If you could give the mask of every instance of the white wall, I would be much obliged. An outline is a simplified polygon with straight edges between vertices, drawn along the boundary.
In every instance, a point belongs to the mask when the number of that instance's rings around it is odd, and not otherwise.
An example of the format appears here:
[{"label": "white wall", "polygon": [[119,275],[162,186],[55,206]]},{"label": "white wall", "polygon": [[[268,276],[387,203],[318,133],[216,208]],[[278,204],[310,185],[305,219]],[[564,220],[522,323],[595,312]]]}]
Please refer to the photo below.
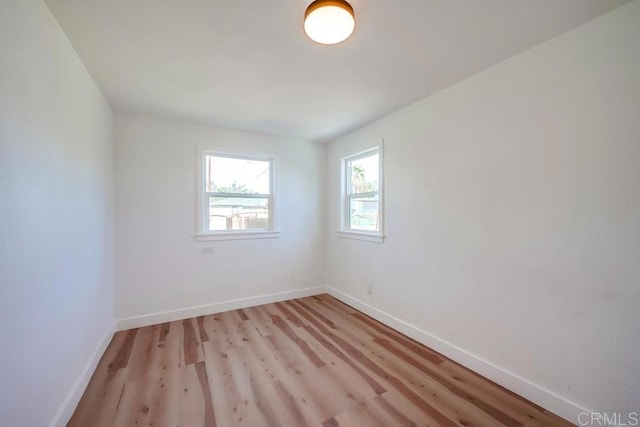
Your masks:
[{"label": "white wall", "polygon": [[[0,343],[0,426],[44,426],[53,421],[70,401],[71,410],[83,387],[84,376],[113,327],[113,204],[112,191],[113,169],[112,118],[111,110],[48,9],[41,0],[3,0],[0,15]],[[59,414],[62,423],[66,413]]]},{"label": "white wall", "polygon": [[[331,286],[581,406],[600,411],[637,411],[640,398],[640,147],[640,1],[635,1],[352,133],[330,144],[328,155],[328,281]],[[375,144],[385,139],[386,243],[380,244],[336,238],[339,221],[339,158]],[[366,296],[366,282],[374,283],[374,295]]]},{"label": "white wall", "polygon": [[[117,113],[115,117],[116,157],[116,318],[120,319],[153,314],[315,286],[324,285],[324,243],[323,206],[326,146],[302,140],[214,127],[158,118]],[[279,153],[278,172],[280,184],[281,237],[272,239],[196,242],[198,146],[213,146],[234,149]],[[201,249],[206,246],[215,248],[214,254],[203,254]],[[141,323],[134,321],[120,325],[128,326]]]}]

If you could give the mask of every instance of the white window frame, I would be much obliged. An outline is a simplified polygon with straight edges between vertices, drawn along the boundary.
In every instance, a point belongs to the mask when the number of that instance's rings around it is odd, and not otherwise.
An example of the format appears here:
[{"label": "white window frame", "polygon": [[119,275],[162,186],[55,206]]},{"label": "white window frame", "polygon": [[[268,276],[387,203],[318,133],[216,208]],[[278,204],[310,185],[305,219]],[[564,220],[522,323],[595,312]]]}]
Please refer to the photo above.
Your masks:
[{"label": "white window frame", "polygon": [[[197,208],[198,216],[197,224],[196,241],[229,240],[276,238],[280,236],[279,223],[279,206],[277,173],[278,155],[273,153],[247,151],[223,149],[212,147],[198,147],[198,204]],[[269,209],[269,225],[267,229],[209,231],[209,207],[208,202],[210,196],[217,196],[228,195],[229,193],[206,192],[206,179],[205,172],[207,156],[212,156],[251,160],[270,161],[270,194],[261,196],[267,196]],[[256,197],[256,195],[236,193],[232,193],[234,197]]]},{"label": "white window frame", "polygon": [[[337,231],[338,237],[355,239],[379,243],[384,243],[384,187],[383,148],[382,144],[342,157],[341,162],[341,192],[340,215],[340,230]],[[376,153],[378,154],[379,164],[379,186],[378,191],[367,193],[357,193],[358,197],[379,195],[379,206],[378,231],[355,230],[350,228],[350,199],[357,195],[350,192],[351,179],[349,167],[349,162],[370,156]]]}]

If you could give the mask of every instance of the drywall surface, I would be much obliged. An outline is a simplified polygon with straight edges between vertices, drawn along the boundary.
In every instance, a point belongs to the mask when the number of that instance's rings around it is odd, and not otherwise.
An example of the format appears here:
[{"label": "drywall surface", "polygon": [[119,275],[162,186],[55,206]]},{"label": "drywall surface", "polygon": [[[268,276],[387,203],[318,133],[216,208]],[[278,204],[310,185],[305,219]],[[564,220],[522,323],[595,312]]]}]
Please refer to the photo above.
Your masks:
[{"label": "drywall surface", "polygon": [[[640,1],[635,1],[331,143],[328,152],[328,200],[327,281],[332,286],[581,407],[599,411],[637,411],[640,398],[640,121]],[[340,206],[340,158],[374,145],[385,139],[386,242],[382,244],[338,238]],[[367,296],[366,285],[373,283],[373,295]]]},{"label": "drywall surface", "polygon": [[[227,129],[151,117],[117,113],[115,117],[116,147],[116,318],[120,319],[186,309],[233,300],[300,289],[324,284],[324,182],[326,146],[308,141]],[[276,195],[280,213],[280,238],[266,239],[196,242],[195,235],[197,231],[198,147],[217,147],[229,151],[269,152],[278,155],[276,166],[279,184]],[[213,253],[202,254],[203,247],[211,248]]]},{"label": "drywall surface", "polygon": [[53,422],[75,394],[78,382],[113,324],[113,147],[111,110],[48,9],[41,0],[8,0],[2,2],[0,17],[0,342],[0,426],[44,426]]}]

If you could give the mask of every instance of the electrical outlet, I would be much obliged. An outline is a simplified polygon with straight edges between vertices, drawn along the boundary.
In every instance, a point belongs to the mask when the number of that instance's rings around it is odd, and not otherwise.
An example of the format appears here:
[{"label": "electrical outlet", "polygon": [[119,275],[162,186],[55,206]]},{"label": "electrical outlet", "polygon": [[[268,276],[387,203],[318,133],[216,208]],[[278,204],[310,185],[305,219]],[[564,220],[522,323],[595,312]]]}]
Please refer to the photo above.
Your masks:
[{"label": "electrical outlet", "polygon": [[215,249],[212,247],[203,247],[202,249],[202,253],[205,254],[211,254],[215,253]]},{"label": "electrical outlet", "polygon": [[372,295],[373,293],[373,285],[372,283],[368,283],[366,288],[367,290],[367,295]]}]

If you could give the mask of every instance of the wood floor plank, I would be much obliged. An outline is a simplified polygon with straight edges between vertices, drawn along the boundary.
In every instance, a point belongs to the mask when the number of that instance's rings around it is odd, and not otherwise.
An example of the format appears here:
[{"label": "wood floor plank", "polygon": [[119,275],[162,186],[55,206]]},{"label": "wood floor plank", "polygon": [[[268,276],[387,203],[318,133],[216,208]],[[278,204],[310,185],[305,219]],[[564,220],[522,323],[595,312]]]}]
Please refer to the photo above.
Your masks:
[{"label": "wood floor plank", "polygon": [[279,302],[275,304],[277,307],[282,313],[286,318],[288,320],[296,327],[303,327],[304,325],[302,321],[295,315],[282,303]]},{"label": "wood floor plank", "polygon": [[[323,356],[326,362],[326,367],[318,371],[329,378],[334,384],[330,389],[332,393],[338,394],[342,394],[346,401],[355,406],[361,406],[366,405],[369,400],[377,396],[380,392],[375,389],[347,363],[348,358],[343,359],[332,353]],[[312,348],[317,349],[318,352],[326,352],[324,346],[319,342],[304,328],[300,328],[298,332],[300,336],[307,340]],[[312,372],[314,376],[318,375]]]},{"label": "wood floor plank", "polygon": [[234,349],[229,349],[222,340],[213,339],[203,344],[205,359],[205,365],[212,395],[214,410],[220,425],[246,425],[247,420],[252,418],[251,410],[249,407],[248,395],[245,395],[239,384],[241,373],[236,374],[233,361],[232,361]]},{"label": "wood floor plank", "polygon": [[499,409],[493,406],[477,396],[474,396],[464,390],[455,383],[447,379],[446,377],[416,358],[410,356],[396,348],[391,342],[377,337],[374,342],[380,345],[381,350],[391,353],[401,361],[415,368],[425,375],[425,378],[431,379],[441,385],[453,394],[465,401],[470,402],[482,411],[486,413],[506,426],[513,427],[521,427],[523,423],[515,419]]},{"label": "wood floor plank", "polygon": [[326,366],[325,362],[310,348],[309,344],[298,336],[280,317],[276,315],[272,315],[272,320],[275,325],[289,338],[298,346],[314,365],[318,368]]},{"label": "wood floor plank", "polygon": [[[430,351],[425,347],[408,338],[403,336],[396,331],[359,312],[354,311],[347,317],[357,319],[379,334],[374,334],[379,342],[389,348],[389,338],[394,341],[392,345],[399,344],[403,346],[402,350],[412,352],[421,357],[425,360],[437,364],[443,363],[447,361],[449,366],[453,365],[457,368],[463,368],[458,365]],[[490,406],[494,403],[489,395],[486,401],[476,400],[478,406],[482,406],[486,408],[486,412],[492,413],[501,420],[506,425],[521,425],[536,416],[521,413],[516,415],[511,410],[498,411]],[[514,395],[514,403],[521,404],[521,410],[526,409],[535,411],[535,406],[519,397]],[[456,387],[455,393],[462,396],[465,392],[477,397],[483,393],[479,388],[463,390]],[[479,381],[477,382],[490,390],[496,391],[499,387],[483,378],[473,374]],[[464,384],[460,377],[453,376],[452,382],[458,384]],[[503,399],[505,394],[501,392],[500,395]],[[465,374],[470,373],[466,369]]]},{"label": "wood floor plank", "polygon": [[323,294],[318,296],[320,301],[317,302],[322,303],[332,307],[339,311],[343,315],[349,315],[354,312],[358,312],[354,308],[338,300],[327,294]]},{"label": "wood floor plank", "polygon": [[349,357],[345,352],[337,348],[331,342],[310,326],[306,326],[304,329],[328,350],[345,362],[351,369],[359,375],[369,384],[376,394],[380,394],[386,392],[385,388],[369,374]]},{"label": "wood floor plank", "polygon": [[298,369],[290,364],[276,353],[266,340],[260,338],[257,331],[249,329],[250,337],[250,342],[255,344],[247,346],[247,350],[253,355],[255,367],[261,372],[263,377],[272,381],[273,386],[286,408],[291,414],[292,420],[303,418],[306,424],[312,425],[313,421],[318,418],[318,414],[322,412],[321,408],[319,409],[313,405],[314,399],[307,398],[309,390],[305,389],[303,382],[299,380]]},{"label": "wood floor plank", "polygon": [[205,342],[210,340],[209,339],[204,323],[204,316],[199,316],[197,319],[198,331],[200,338],[201,342]]},{"label": "wood floor plank", "polygon": [[[372,348],[365,344],[360,344],[367,350],[376,350],[370,353],[379,358],[379,363],[384,363],[385,370],[393,372],[397,375],[416,379],[404,384],[421,395],[425,393],[432,400],[438,400],[438,407],[443,408],[450,418],[458,418],[466,423],[472,423],[476,425],[493,425],[497,420],[503,425],[515,427],[522,426],[525,420],[516,418],[481,399],[480,396],[474,396],[457,386],[454,381],[439,373],[436,365],[443,363],[443,359],[434,360],[430,354],[420,359],[416,355],[424,355],[424,352],[417,352],[409,347],[403,346],[401,340],[392,341],[384,339],[390,335],[387,333],[380,335],[374,332],[372,340],[379,348]],[[354,336],[350,325],[345,329],[341,328],[344,324],[340,323],[339,333],[351,343],[361,343],[359,336],[363,335],[360,330]],[[419,372],[404,371],[400,373],[394,366],[415,367]],[[392,358],[397,360],[395,365],[388,365]],[[488,417],[476,411],[479,407]],[[451,394],[462,399],[451,399]],[[442,393],[443,387],[451,393]],[[417,383],[422,377],[422,384]],[[423,387],[422,391],[418,386]]]},{"label": "wood floor plank", "polygon": [[389,401],[385,395],[380,395],[372,399],[372,405],[376,406],[387,413],[389,418],[391,419],[391,425],[399,426],[404,427],[412,427],[417,426],[417,423],[409,418],[409,416],[400,409],[396,407]]},{"label": "wood floor plank", "polygon": [[153,389],[150,396],[151,410],[150,422],[156,425],[179,425],[179,406],[181,394],[182,372],[182,352],[183,332],[180,322],[162,323],[157,345],[156,346],[158,354],[157,363],[150,366],[149,370],[157,373],[150,378],[158,380],[152,383]]},{"label": "wood floor plank", "polygon": [[571,424],[413,340],[328,295],[324,294],[119,332],[114,335],[68,425],[99,427],[119,426],[188,427],[237,426],[367,426],[452,426],[565,427]]},{"label": "wood floor plank", "polygon": [[[458,398],[446,403],[441,396],[446,389],[440,384],[434,381],[420,381],[426,384],[418,384],[418,380],[424,375],[414,367],[385,349],[381,349],[374,345],[372,338],[368,343],[366,338],[361,338],[350,329],[344,329],[342,325],[332,332],[359,351],[364,356],[381,367],[396,384],[401,386],[403,390],[408,390],[426,400],[437,402],[437,406],[445,416],[453,421],[460,420],[465,421],[472,418],[472,414],[465,416],[466,411],[463,403]],[[494,419],[487,422],[495,422]],[[486,422],[488,417],[484,417]]]},{"label": "wood floor plank", "polygon": [[161,330],[159,340],[159,342],[164,342],[166,338],[170,331],[171,325],[170,323],[166,322],[161,324]]},{"label": "wood floor plank", "polygon": [[243,309],[237,309],[236,312],[240,318],[240,320],[244,321],[249,320],[249,318],[246,314]]},{"label": "wood floor plank", "polygon": [[160,325],[142,328],[138,331],[137,338],[132,350],[128,367],[127,379],[122,396],[118,413],[115,419],[115,425],[120,425],[149,424],[163,409],[159,403],[159,396],[165,392],[163,363],[162,358],[165,346],[159,347]]},{"label": "wood floor plank", "polygon": [[119,370],[112,375],[110,382],[102,387],[98,385],[101,381],[98,377],[95,381],[91,381],[82,399],[67,426],[76,427],[80,427],[89,425],[99,427],[109,427],[114,425],[114,418],[119,409],[120,403],[127,377],[127,370],[124,368]]},{"label": "wood floor plank", "polygon": [[225,333],[227,343],[230,348],[236,348],[245,344],[240,333],[239,327],[241,324],[237,320],[238,316],[231,312],[227,312],[225,313],[219,313],[218,316],[221,322],[223,329]]},{"label": "wood floor plank", "polygon": [[430,417],[434,418],[440,425],[447,426],[453,426],[457,424],[454,421],[446,416],[426,400],[421,397],[407,386],[400,378],[395,377],[387,372],[355,347],[337,335],[332,333],[323,326],[316,323],[316,326],[323,335],[327,336],[351,357],[367,369],[390,384],[399,392],[407,398],[417,404],[419,408],[425,412]]},{"label": "wood floor plank", "polygon": [[487,401],[499,406],[511,415],[524,420],[547,419],[548,417],[543,408],[536,405],[486,379],[451,361],[447,361],[442,366],[442,373],[449,376],[461,388],[473,395],[480,396]]},{"label": "wood floor plank", "polygon": [[[98,364],[85,392],[74,413],[69,423],[72,426],[79,426],[101,422],[110,422],[108,410],[113,394],[119,399],[126,377],[126,367],[118,369],[114,369],[114,360],[128,337],[130,331],[120,331],[115,334]],[[129,345],[133,346],[133,339]],[[100,415],[104,412],[107,415]]]},{"label": "wood floor plank", "polygon": [[110,363],[109,361],[108,368],[109,370],[114,371],[126,367],[129,359],[130,355],[138,330],[139,329],[132,329],[121,335],[125,338],[120,344],[119,349]]},{"label": "wood floor plank", "polygon": [[303,298],[298,300],[294,300],[290,302],[293,304],[297,304],[301,306],[306,310],[312,314],[321,321],[327,326],[332,329],[336,329],[335,325],[333,322],[318,311],[311,307],[311,305],[307,304]]},{"label": "wood floor plank", "polygon": [[216,422],[215,415],[213,407],[213,401],[210,389],[209,381],[204,362],[196,362],[195,366],[200,385],[203,393],[203,397],[205,409],[204,414],[204,423],[205,427],[216,427]]},{"label": "wood floor plank", "polygon": [[251,307],[245,310],[245,312],[249,318],[253,325],[259,332],[263,336],[269,336],[272,332],[270,317],[269,315],[261,310],[259,306],[257,307]]},{"label": "wood floor plank", "polygon": [[[181,379],[181,389],[178,413],[178,421],[180,426],[185,426],[204,427],[205,419],[205,403],[203,393],[199,381],[195,363],[185,365],[180,369]],[[124,425],[132,425],[130,424],[121,424]]]},{"label": "wood floor plank", "polygon": [[479,405],[463,396],[455,393],[444,384],[424,373],[419,367],[409,363],[405,360],[397,357],[393,352],[383,348],[377,348],[372,355],[379,365],[387,372],[397,378],[401,378],[406,387],[414,392],[436,408],[445,416],[458,424],[490,427],[496,425],[505,425],[513,427],[523,426],[518,420],[512,419],[496,410],[507,422],[497,418],[483,410],[487,405],[483,402]]},{"label": "wood floor plank", "polygon": [[197,322],[193,321],[197,319],[186,319],[182,321],[184,341],[183,339],[185,363],[187,365],[202,361],[202,351],[197,330]]},{"label": "wood floor plank", "polygon": [[293,420],[293,425],[301,427],[305,427],[309,425],[309,424],[300,406],[294,397],[289,390],[285,387],[281,381],[276,381],[274,384],[275,389],[280,399],[283,403],[284,409],[290,412],[292,416]]},{"label": "wood floor plank", "polygon": [[342,380],[327,366],[320,368],[315,368],[301,353],[296,356],[297,347],[284,347],[277,336],[270,336],[267,341],[274,344],[269,345],[276,356],[276,359],[285,372],[285,377],[302,398],[303,403],[311,408],[310,412],[314,414],[313,418],[319,422],[351,408],[354,404],[353,399],[349,399],[354,390]]}]

